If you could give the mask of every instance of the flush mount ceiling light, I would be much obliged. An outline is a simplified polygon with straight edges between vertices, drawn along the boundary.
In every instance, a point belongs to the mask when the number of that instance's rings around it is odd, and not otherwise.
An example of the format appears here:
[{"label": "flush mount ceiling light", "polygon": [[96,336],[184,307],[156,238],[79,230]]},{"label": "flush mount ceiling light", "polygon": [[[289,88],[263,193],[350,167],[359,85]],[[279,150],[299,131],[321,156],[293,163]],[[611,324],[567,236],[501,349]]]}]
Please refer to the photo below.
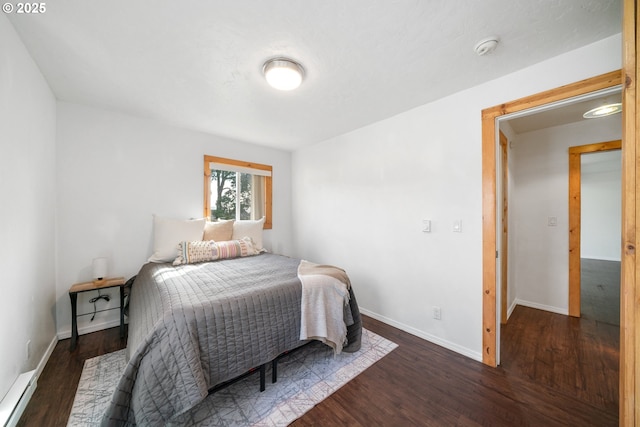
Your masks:
[{"label": "flush mount ceiling light", "polygon": [[267,61],[263,67],[263,71],[265,78],[270,85],[276,89],[286,91],[295,89],[301,84],[304,74],[304,70],[302,66],[295,61],[285,58],[275,58]]},{"label": "flush mount ceiling light", "polygon": [[474,50],[478,56],[482,56],[490,53],[494,51],[498,45],[499,39],[497,36],[492,36],[481,40],[475,45]]},{"label": "flush mount ceiling light", "polygon": [[599,107],[592,109],[583,114],[583,117],[588,119],[591,118],[596,118],[603,117],[619,113],[622,111],[622,104],[620,103],[611,104],[603,105]]}]

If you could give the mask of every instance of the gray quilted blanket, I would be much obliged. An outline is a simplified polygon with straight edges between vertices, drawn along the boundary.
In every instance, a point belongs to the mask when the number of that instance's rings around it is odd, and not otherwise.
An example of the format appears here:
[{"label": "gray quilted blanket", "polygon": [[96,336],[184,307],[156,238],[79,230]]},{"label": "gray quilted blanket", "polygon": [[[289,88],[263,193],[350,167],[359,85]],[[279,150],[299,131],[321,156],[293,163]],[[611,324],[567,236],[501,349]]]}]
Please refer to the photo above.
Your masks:
[{"label": "gray quilted blanket", "polygon": [[[300,339],[300,311],[301,285],[297,275],[299,260],[272,254],[262,254],[256,256],[174,267],[169,264],[145,264],[140,271],[131,290],[127,355],[129,361],[103,420],[102,425],[165,425],[203,400],[211,387],[240,375],[253,368],[273,360],[277,355],[304,344]],[[355,297],[351,291],[350,306],[344,311],[348,329],[348,344],[342,351],[356,351],[360,348],[361,320]]]}]

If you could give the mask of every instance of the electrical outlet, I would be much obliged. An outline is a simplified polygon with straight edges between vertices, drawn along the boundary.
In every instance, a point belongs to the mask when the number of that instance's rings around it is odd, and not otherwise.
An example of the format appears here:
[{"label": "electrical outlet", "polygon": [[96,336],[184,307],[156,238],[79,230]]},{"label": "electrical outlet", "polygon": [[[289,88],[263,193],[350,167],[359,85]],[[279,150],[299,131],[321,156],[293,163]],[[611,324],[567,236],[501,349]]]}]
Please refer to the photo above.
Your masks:
[{"label": "electrical outlet", "polygon": [[433,318],[437,320],[441,320],[441,308],[437,306],[433,306]]},{"label": "electrical outlet", "polygon": [[31,340],[28,340],[26,343],[26,360],[29,360],[31,353]]}]

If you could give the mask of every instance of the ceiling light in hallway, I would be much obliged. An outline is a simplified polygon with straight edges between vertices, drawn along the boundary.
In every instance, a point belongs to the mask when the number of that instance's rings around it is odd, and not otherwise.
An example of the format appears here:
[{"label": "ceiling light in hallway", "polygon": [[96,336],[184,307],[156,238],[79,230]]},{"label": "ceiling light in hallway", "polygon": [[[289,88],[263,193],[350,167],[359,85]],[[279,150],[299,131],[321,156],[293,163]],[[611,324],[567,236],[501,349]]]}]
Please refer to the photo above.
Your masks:
[{"label": "ceiling light in hallway", "polygon": [[609,104],[600,106],[596,108],[590,110],[583,114],[583,117],[588,119],[591,118],[596,118],[603,117],[619,113],[622,111],[622,103],[615,103],[613,104]]}]

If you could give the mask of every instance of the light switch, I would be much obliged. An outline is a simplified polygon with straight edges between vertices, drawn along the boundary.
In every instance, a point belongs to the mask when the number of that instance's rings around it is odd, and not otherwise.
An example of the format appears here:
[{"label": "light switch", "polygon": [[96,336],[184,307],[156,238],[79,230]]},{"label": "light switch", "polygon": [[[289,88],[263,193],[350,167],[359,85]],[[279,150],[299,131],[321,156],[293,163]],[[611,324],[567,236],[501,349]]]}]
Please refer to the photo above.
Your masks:
[{"label": "light switch", "polygon": [[431,231],[431,221],[427,219],[423,219],[423,229],[422,231],[426,233],[430,233]]},{"label": "light switch", "polygon": [[462,231],[462,221],[460,220],[455,220],[453,223],[453,232],[456,232],[461,233]]},{"label": "light switch", "polygon": [[548,217],[548,226],[557,226],[557,217],[553,216],[549,216],[551,217]]}]

